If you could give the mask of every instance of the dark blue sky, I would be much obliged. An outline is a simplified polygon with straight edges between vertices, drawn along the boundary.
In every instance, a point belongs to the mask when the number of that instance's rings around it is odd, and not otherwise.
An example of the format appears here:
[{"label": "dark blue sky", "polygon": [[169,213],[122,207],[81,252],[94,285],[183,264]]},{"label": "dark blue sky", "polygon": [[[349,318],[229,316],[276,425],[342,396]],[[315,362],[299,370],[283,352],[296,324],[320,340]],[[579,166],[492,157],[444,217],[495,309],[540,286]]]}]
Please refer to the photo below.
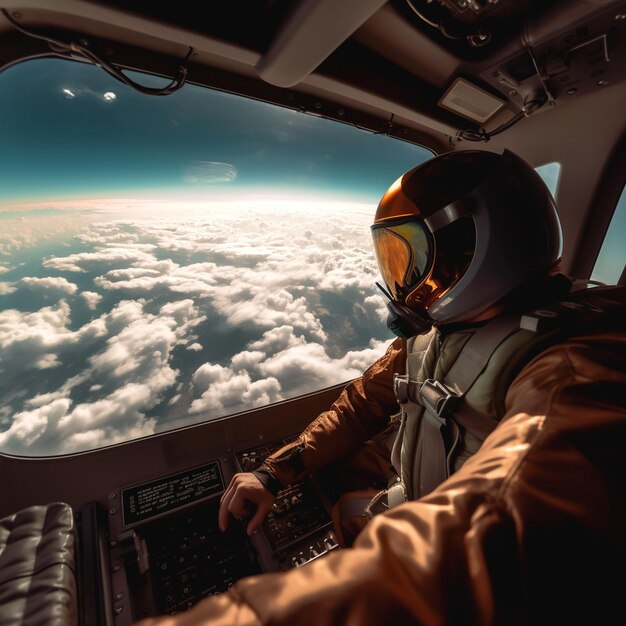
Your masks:
[{"label": "dark blue sky", "polygon": [[290,110],[227,94],[188,85],[173,95],[162,97],[145,96],[117,81],[95,66],[55,59],[24,62],[0,74],[0,117],[2,124],[0,147],[0,201],[41,199],[121,192],[131,190],[229,188],[316,191],[324,195],[336,193],[376,201],[399,175],[431,155],[423,148]]}]

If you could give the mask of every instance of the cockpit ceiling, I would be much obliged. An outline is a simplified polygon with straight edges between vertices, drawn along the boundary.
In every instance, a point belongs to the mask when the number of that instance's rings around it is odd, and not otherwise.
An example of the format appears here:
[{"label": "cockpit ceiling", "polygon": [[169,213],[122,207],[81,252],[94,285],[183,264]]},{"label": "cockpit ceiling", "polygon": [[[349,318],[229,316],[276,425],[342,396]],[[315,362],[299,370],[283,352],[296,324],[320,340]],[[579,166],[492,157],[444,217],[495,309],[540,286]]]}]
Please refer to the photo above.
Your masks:
[{"label": "cockpit ceiling", "polygon": [[[626,2],[613,0],[421,0],[303,0],[298,3],[286,0],[252,0],[202,5],[188,0],[167,4],[150,2],[59,0],[52,5],[45,0],[5,0],[0,21],[0,60],[3,67],[27,57],[53,53],[72,56],[70,49],[62,50],[16,30],[17,25],[36,35],[48,35],[67,43],[82,42],[108,62],[173,77],[191,49],[187,64],[189,80],[267,100],[442,149],[463,130],[496,129],[516,115],[537,114],[626,82]],[[442,96],[460,78],[470,84],[457,98],[458,108],[441,102]],[[471,93],[501,102],[491,117],[471,113],[483,105]]]}]

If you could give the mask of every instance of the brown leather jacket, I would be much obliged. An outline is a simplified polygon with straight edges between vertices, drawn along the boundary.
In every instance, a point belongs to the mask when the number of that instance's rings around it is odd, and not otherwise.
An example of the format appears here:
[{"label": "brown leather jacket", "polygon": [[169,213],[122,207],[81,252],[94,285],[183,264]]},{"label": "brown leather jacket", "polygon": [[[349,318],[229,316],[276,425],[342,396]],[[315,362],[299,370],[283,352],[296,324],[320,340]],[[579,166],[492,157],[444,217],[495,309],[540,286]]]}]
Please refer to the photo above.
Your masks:
[{"label": "brown leather jacket", "polygon": [[[319,626],[428,624],[603,624],[625,619],[622,600],[626,573],[626,335],[608,331],[569,340],[547,350],[527,365],[512,383],[506,398],[506,416],[480,449],[462,468],[425,498],[403,504],[371,520],[351,548],[339,551],[299,569],[241,579],[227,594],[205,600],[186,614],[144,621],[142,625],[314,625]],[[390,383],[393,373],[404,368],[402,342],[394,341],[386,355],[346,389],[331,410],[319,416],[302,435],[301,466],[290,461],[273,463],[282,480],[289,481],[303,471],[313,471],[351,450],[383,426],[395,403]]]},{"label": "brown leather jacket", "polygon": [[350,383],[329,410],[319,415],[303,432],[297,440],[274,453],[265,464],[284,486],[326,467],[333,462],[346,457],[357,450],[368,438],[386,429],[390,416],[398,412],[399,408],[393,388],[393,376],[406,370],[406,340],[396,339],[389,347],[384,355],[365,371],[362,377]]}]

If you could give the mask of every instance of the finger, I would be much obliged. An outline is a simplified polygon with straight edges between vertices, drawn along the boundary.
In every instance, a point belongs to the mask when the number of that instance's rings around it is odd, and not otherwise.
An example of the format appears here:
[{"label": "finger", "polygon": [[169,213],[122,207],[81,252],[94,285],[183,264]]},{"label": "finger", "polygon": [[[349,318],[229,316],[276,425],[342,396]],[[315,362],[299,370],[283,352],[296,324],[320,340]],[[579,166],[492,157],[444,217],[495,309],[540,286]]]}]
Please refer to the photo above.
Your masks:
[{"label": "finger", "polygon": [[244,493],[242,489],[237,489],[233,496],[228,504],[228,511],[232,514],[236,516],[244,517],[247,515],[248,511],[247,507],[245,506],[247,501]]},{"label": "finger", "polygon": [[248,536],[252,535],[262,523],[272,506],[272,501],[268,502],[264,502],[259,505],[254,515],[250,521],[247,526],[247,532]]},{"label": "finger", "polygon": [[224,501],[224,500],[228,495],[228,494],[234,490],[236,485],[238,474],[235,474],[231,480],[228,486],[222,495],[220,499],[220,502]]},{"label": "finger", "polygon": [[222,500],[219,511],[218,518],[218,522],[220,531],[224,531],[227,529],[229,521],[229,504],[234,494],[234,490],[230,489],[225,492]]}]

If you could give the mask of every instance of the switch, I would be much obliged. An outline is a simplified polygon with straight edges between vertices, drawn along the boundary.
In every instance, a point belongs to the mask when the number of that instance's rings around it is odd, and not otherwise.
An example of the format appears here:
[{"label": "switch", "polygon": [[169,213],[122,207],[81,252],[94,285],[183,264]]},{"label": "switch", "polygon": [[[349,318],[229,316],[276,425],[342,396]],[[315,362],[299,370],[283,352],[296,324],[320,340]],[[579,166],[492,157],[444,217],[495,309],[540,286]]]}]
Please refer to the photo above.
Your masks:
[{"label": "switch", "polygon": [[328,537],[324,539],[324,544],[327,550],[331,550],[337,546],[338,545],[332,538]]}]

